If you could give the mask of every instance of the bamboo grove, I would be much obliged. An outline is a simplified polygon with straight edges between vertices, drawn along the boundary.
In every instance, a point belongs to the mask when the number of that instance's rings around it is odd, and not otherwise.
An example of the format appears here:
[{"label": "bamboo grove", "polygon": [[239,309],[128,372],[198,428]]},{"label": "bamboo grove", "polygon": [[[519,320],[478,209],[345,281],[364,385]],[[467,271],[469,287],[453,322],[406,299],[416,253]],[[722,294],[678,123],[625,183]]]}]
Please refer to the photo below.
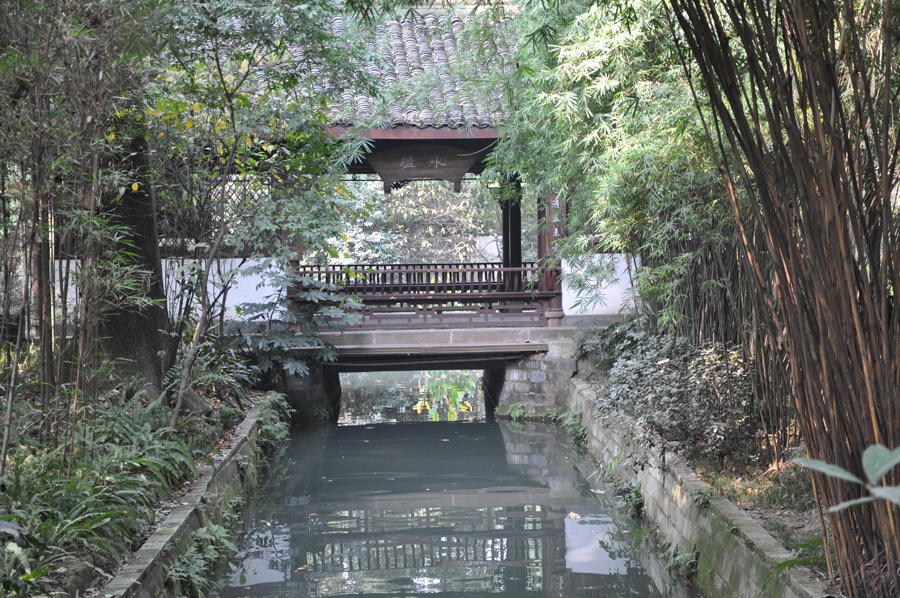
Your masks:
[{"label": "bamboo grove", "polygon": [[[712,143],[718,149],[746,263],[763,304],[761,316],[768,337],[784,344],[791,397],[810,456],[861,473],[861,455],[868,445],[879,443],[894,447],[900,445],[900,325],[896,289],[900,282],[896,184],[896,163],[900,142],[898,127],[894,8],[892,2],[727,0],[671,0],[671,6],[686,56],[694,59],[698,74],[695,85],[704,91],[713,113],[707,124]],[[900,543],[897,507],[879,503],[829,515],[844,584],[852,596],[897,596]],[[816,486],[825,505],[860,497],[859,489],[835,478],[818,477]],[[744,196],[748,208],[741,209],[739,197]],[[897,484],[896,474],[886,482]]]}]

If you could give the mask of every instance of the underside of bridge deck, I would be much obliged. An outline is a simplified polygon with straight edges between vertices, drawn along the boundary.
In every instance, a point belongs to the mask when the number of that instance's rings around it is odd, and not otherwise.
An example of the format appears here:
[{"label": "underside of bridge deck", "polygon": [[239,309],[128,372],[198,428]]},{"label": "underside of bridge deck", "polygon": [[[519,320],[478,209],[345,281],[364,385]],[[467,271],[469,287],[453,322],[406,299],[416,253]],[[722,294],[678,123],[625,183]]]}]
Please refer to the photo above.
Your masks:
[{"label": "underside of bridge deck", "polygon": [[340,404],[340,372],[475,369],[493,373],[484,378],[489,381],[494,400],[498,404],[521,403],[528,415],[539,416],[562,406],[565,387],[577,368],[573,328],[485,328],[481,329],[435,330],[361,330],[322,334],[324,338],[336,348],[338,356],[337,361],[311,365],[311,374],[306,378],[289,380],[288,393],[298,414],[298,421],[309,420],[308,413],[328,411],[336,418]]}]

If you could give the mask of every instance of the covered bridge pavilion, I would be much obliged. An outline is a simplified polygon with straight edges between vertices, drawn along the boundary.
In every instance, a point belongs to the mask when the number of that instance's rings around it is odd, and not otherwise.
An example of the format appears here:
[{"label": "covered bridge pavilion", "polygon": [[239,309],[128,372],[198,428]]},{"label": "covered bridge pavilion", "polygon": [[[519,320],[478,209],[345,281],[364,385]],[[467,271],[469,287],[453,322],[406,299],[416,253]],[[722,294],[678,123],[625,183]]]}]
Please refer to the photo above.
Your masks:
[{"label": "covered bridge pavilion", "polygon": [[[458,192],[464,176],[481,174],[491,150],[501,138],[497,128],[504,116],[499,101],[480,102],[458,73],[458,43],[469,18],[437,12],[390,22],[379,30],[369,49],[381,55],[381,61],[366,67],[385,89],[406,85],[417,77],[427,90],[425,102],[389,105],[380,116],[373,113],[376,100],[368,95],[347,92],[331,109],[331,132],[337,137],[358,133],[360,123],[371,122],[376,115],[390,125],[385,128],[370,128],[361,133],[369,142],[369,152],[348,170],[353,175],[378,175],[387,193],[417,179],[451,181]],[[499,197],[502,211],[502,262],[421,264],[339,264],[299,266],[303,275],[341,286],[347,294],[358,297],[364,305],[360,328],[406,330],[423,328],[520,327],[559,326],[564,315],[558,267],[550,263],[553,241],[564,233],[564,211],[553,196],[540,206],[537,262],[522,261],[521,183],[512,179]],[[332,25],[339,31],[345,24],[337,17]]]},{"label": "covered bridge pavilion", "polygon": [[[321,333],[337,349],[338,361],[311,365],[309,377],[288,379],[288,394],[301,422],[306,414],[324,410],[336,416],[341,394],[339,373],[343,371],[484,368],[486,385],[495,404],[522,403],[528,415],[541,415],[561,407],[567,384],[577,367],[571,329],[561,328],[563,314],[560,271],[551,258],[555,239],[565,234],[565,211],[552,196],[539,207],[537,262],[522,261],[521,183],[513,178],[499,194],[502,212],[502,261],[485,263],[300,265],[301,274],[339,286],[363,302],[363,319],[357,330]],[[336,137],[363,132],[371,150],[349,170],[352,175],[379,175],[386,194],[414,180],[450,180],[458,192],[464,176],[483,173],[489,153],[499,140],[503,113],[499,101],[481,102],[470,92],[456,65],[460,34],[468,19],[439,13],[394,21],[383,27],[369,49],[382,55],[381,63],[367,66],[386,89],[419,77],[427,83],[426,103],[403,102],[386,108],[384,114],[373,114],[374,98],[347,93],[331,108],[332,132]],[[382,128],[359,127],[377,116],[389,125]]]}]

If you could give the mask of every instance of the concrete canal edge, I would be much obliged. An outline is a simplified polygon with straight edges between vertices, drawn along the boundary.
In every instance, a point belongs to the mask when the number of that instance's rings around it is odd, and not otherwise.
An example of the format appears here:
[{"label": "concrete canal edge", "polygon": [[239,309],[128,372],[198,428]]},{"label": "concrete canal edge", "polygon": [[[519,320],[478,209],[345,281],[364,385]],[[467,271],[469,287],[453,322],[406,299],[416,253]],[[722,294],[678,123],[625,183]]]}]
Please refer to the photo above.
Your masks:
[{"label": "concrete canal edge", "polygon": [[260,410],[266,405],[264,400],[252,407],[236,430],[231,443],[224,443],[220,452],[213,457],[213,464],[199,467],[199,477],[180,500],[180,504],[132,557],[126,566],[99,593],[100,598],[174,598],[183,594],[167,578],[167,570],[191,545],[194,533],[200,528],[221,523],[233,500],[243,496],[258,483],[258,461],[256,457]]},{"label": "concrete canal edge", "polygon": [[649,431],[640,429],[633,420],[624,415],[596,417],[596,392],[584,381],[574,378],[569,383],[566,400],[568,410],[581,410],[583,423],[588,432],[588,447],[597,462],[604,465],[607,474],[628,483],[639,482],[646,515],[656,526],[661,538],[673,545],[682,553],[693,552],[697,558],[697,584],[707,596],[718,598],[821,598],[829,596],[825,588],[805,567],[791,567],[779,575],[775,573],[777,565],[794,558],[791,552],[782,547],[758,522],[731,502],[718,494],[693,471],[683,458],[664,451],[662,440]]}]

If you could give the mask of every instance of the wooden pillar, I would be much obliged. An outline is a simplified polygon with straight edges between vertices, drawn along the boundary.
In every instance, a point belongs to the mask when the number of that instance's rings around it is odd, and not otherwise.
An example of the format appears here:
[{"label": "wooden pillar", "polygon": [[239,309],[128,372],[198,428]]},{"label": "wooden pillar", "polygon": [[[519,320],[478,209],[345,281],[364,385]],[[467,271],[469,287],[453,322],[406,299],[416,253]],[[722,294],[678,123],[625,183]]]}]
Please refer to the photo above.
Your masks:
[{"label": "wooden pillar", "polygon": [[[500,198],[502,213],[502,264],[504,268],[520,268],[522,264],[521,236],[522,232],[521,221],[521,198],[522,194],[521,183],[517,177],[501,187],[501,194]],[[505,291],[519,291],[521,286],[521,276],[516,273],[509,273],[505,278]]]},{"label": "wooden pillar", "polygon": [[522,263],[522,252],[521,237],[522,233],[521,218],[521,199],[522,195],[521,182],[516,178],[502,188],[501,206],[502,208],[503,266],[512,268],[521,267]]},{"label": "wooden pillar", "polygon": [[559,261],[554,257],[554,244],[565,236],[566,230],[566,210],[555,193],[549,196],[538,212],[539,225],[538,242],[538,260],[541,267],[545,269],[541,283],[541,291],[552,291],[556,294],[545,303],[546,309],[545,313],[549,326],[559,326],[565,314],[562,305],[561,270]]}]

